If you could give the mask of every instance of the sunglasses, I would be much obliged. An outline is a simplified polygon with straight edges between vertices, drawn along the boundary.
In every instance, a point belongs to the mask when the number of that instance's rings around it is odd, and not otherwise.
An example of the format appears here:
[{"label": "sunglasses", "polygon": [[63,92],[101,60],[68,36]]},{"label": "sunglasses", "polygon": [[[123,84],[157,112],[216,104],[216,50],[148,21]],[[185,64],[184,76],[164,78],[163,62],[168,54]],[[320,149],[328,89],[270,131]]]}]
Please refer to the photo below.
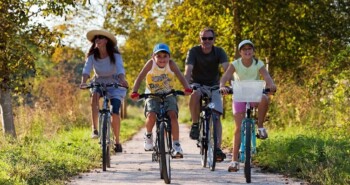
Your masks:
[{"label": "sunglasses", "polygon": [[96,35],[95,38],[95,39],[99,38],[97,39],[105,39],[106,37],[102,35]]},{"label": "sunglasses", "polygon": [[201,37],[201,38],[203,41],[208,40],[213,40],[215,38],[213,37]]}]

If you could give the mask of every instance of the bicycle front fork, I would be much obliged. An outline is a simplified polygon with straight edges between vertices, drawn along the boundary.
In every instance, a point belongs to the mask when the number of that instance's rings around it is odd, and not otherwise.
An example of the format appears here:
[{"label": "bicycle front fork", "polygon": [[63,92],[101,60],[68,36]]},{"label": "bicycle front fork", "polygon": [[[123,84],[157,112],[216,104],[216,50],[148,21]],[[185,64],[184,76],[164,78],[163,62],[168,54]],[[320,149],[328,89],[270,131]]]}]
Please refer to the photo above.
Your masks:
[{"label": "bicycle front fork", "polygon": [[102,143],[101,137],[102,131],[103,118],[105,114],[109,115],[107,117],[107,127],[106,142],[108,146],[110,143],[111,125],[111,114],[109,113],[103,113],[99,112],[98,115],[98,136],[100,139],[99,143]]},{"label": "bicycle front fork", "polygon": [[246,135],[245,130],[246,132],[245,126],[247,125],[246,122],[251,122],[251,129],[250,129],[252,133],[251,134],[251,155],[256,154],[256,133],[255,124],[255,120],[251,119],[244,118],[241,124],[241,140],[239,152],[239,159],[241,163],[245,162],[245,147]]}]

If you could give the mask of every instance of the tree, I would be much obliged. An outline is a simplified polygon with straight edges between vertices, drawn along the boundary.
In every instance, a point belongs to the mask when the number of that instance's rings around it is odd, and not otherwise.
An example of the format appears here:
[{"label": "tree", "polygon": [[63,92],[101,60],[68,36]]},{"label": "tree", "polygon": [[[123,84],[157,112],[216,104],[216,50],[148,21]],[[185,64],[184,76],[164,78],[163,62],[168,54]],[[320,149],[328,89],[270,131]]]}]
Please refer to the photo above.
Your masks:
[{"label": "tree", "polygon": [[[36,74],[35,65],[36,53],[43,54],[49,53],[53,43],[58,43],[60,35],[56,32],[52,32],[46,27],[40,24],[30,24],[31,18],[39,14],[45,17],[51,14],[57,15],[61,15],[65,12],[67,12],[75,5],[73,1],[67,0],[58,2],[46,0],[38,0],[29,2],[20,0],[5,0],[0,2],[0,27],[4,28],[0,35],[0,49],[3,53],[0,57],[0,80],[1,84],[0,91],[0,104],[2,112],[2,121],[4,133],[13,137],[16,137],[15,126],[13,120],[13,113],[11,100],[12,94],[18,94],[27,92],[29,90],[30,86],[25,79]],[[37,10],[32,11],[32,8],[36,8]]]}]

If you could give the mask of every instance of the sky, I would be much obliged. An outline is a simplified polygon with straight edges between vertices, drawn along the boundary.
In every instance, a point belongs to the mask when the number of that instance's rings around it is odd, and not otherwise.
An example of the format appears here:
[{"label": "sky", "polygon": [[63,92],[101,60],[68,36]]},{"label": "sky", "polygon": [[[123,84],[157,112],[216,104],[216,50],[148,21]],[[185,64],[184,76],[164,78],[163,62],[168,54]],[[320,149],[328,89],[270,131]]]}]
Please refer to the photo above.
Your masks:
[{"label": "sky", "polygon": [[[85,6],[86,9],[75,13],[73,16],[65,17],[67,18],[61,17],[49,16],[45,18],[41,17],[36,17],[31,21],[41,23],[47,26],[52,30],[56,29],[56,26],[64,24],[68,24],[69,26],[67,30],[67,36],[63,40],[63,44],[72,47],[81,49],[85,54],[90,47],[91,43],[86,39],[86,34],[89,30],[96,29],[102,29],[104,19],[103,18],[105,14],[103,6],[105,0],[91,0],[91,5],[87,3]],[[125,42],[124,37],[117,37],[118,43],[119,46]],[[35,11],[39,7],[32,7],[31,11]]]}]

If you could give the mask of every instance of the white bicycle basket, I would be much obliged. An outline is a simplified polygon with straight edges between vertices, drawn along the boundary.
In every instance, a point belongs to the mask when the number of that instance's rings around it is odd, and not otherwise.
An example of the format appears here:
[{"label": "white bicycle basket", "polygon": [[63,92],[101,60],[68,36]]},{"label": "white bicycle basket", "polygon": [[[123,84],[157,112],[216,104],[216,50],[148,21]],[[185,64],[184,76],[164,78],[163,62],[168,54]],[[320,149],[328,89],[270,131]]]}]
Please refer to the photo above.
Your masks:
[{"label": "white bicycle basket", "polygon": [[232,81],[233,93],[233,95],[234,101],[239,102],[260,102],[262,97],[263,91],[265,85],[265,81],[261,80],[246,80],[242,81]]}]

